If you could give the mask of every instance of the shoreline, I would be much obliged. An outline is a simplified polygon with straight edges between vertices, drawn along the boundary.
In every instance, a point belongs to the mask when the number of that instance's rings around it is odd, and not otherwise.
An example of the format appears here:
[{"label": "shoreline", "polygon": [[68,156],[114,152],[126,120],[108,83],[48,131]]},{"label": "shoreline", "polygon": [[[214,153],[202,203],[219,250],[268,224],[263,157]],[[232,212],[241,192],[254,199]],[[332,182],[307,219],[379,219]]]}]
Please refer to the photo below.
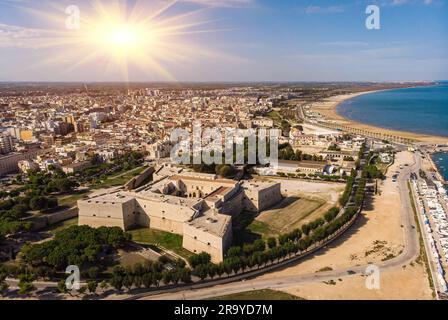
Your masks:
[{"label": "shoreline", "polygon": [[353,128],[358,130],[374,132],[386,136],[393,136],[400,137],[404,139],[414,140],[421,143],[437,144],[442,143],[444,144],[448,142],[448,137],[437,136],[390,129],[380,127],[363,123],[349,119],[338,113],[337,108],[344,102],[359,96],[383,91],[396,90],[394,89],[385,89],[379,90],[366,91],[343,95],[334,96],[322,101],[311,104],[312,110],[319,113],[327,120],[339,125],[342,125]]}]

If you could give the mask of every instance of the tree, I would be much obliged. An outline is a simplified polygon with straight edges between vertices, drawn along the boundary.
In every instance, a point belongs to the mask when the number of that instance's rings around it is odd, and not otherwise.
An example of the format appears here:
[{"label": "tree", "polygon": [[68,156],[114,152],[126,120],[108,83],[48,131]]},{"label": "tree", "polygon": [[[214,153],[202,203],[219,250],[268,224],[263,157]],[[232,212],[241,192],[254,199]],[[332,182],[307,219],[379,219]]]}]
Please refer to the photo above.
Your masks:
[{"label": "tree", "polygon": [[243,250],[242,248],[238,246],[236,246],[229,248],[229,250],[227,252],[227,257],[231,258],[234,257],[238,257],[242,255]]},{"label": "tree", "polygon": [[209,273],[209,265],[207,265],[201,264],[196,267],[194,271],[195,275],[199,277],[202,281],[206,279]]},{"label": "tree", "polygon": [[151,273],[147,273],[142,276],[142,283],[144,287],[148,289],[152,286],[153,282],[153,278]]},{"label": "tree", "polygon": [[208,269],[209,277],[212,279],[216,276],[217,272],[217,266],[213,264],[210,264]]},{"label": "tree", "polygon": [[93,281],[89,281],[87,284],[88,289],[89,293],[93,294],[97,294],[96,293],[98,287],[98,285],[97,281],[91,280]]},{"label": "tree", "polygon": [[222,276],[224,272],[223,263],[219,263],[221,264],[216,265],[216,274],[220,277]]},{"label": "tree", "polygon": [[107,282],[108,281],[103,280],[100,284],[99,286],[101,290],[105,291],[108,287],[109,286]]},{"label": "tree", "polygon": [[328,223],[332,221],[336,218],[339,213],[339,209],[335,207],[331,209],[323,216]]},{"label": "tree", "polygon": [[166,284],[164,285],[169,285],[173,280],[173,276],[171,272],[167,271],[165,271],[166,272],[163,272],[162,276],[163,282]]},{"label": "tree", "polygon": [[154,273],[153,279],[156,286],[159,287],[160,283],[160,282],[163,278],[163,274],[161,272],[158,272]]},{"label": "tree", "polygon": [[31,293],[31,292],[35,290],[35,288],[33,284],[33,282],[35,279],[34,275],[33,275],[29,273],[23,273],[25,274],[20,274],[18,278],[19,278],[19,282],[18,287],[19,285],[19,292],[17,292],[21,295],[27,295]]},{"label": "tree", "polygon": [[277,246],[277,241],[276,239],[271,237],[271,238],[268,239],[267,242],[269,248],[271,249]]},{"label": "tree", "polygon": [[78,290],[79,294],[84,295],[88,289],[87,286],[83,286]]},{"label": "tree", "polygon": [[[104,227],[96,229],[86,226],[73,226],[64,230],[57,232],[53,240],[34,245],[25,246],[22,250],[22,258],[24,262],[34,267],[37,267],[42,265],[51,267],[57,270],[65,270],[66,265],[77,265],[81,267],[88,265],[99,265],[104,264],[102,257],[102,252],[116,249],[125,243],[127,238],[124,232],[119,228],[108,228]],[[4,227],[0,223],[0,228]]]},{"label": "tree", "polygon": [[225,260],[223,264],[223,269],[225,274],[226,272],[227,276],[230,276],[232,272],[232,266],[230,262],[230,261]]},{"label": "tree", "polygon": [[0,294],[1,296],[5,296],[7,294],[9,287],[9,285],[5,282],[0,282]]},{"label": "tree", "polygon": [[121,291],[124,285],[124,278],[126,275],[126,273],[123,267],[121,266],[115,266],[112,271],[112,277],[110,281],[110,285],[116,289],[117,291]]},{"label": "tree", "polygon": [[186,263],[183,259],[179,258],[176,262],[176,266],[180,269],[185,268],[186,264]]},{"label": "tree", "polygon": [[129,292],[132,288],[133,283],[134,285],[134,277],[132,275],[128,274],[124,277],[123,282],[123,286],[125,286],[125,287]]},{"label": "tree", "polygon": [[100,271],[98,267],[95,266],[88,269],[88,275],[90,279],[97,279],[99,275]]},{"label": "tree", "polygon": [[192,282],[191,277],[191,270],[187,268],[183,269],[181,269],[180,274],[180,279],[183,283],[187,284]]},{"label": "tree", "polygon": [[44,210],[48,208],[48,199],[45,197],[41,196],[37,196],[30,199],[30,209],[36,211],[40,210]]},{"label": "tree", "polygon": [[6,295],[7,292],[9,288],[9,285],[5,282],[7,275],[6,273],[0,272],[0,295],[2,296]]},{"label": "tree", "polygon": [[79,184],[67,178],[56,178],[58,179],[53,179],[48,185],[48,189],[56,191],[60,193],[67,193],[72,192],[75,188],[79,187]]},{"label": "tree", "polygon": [[158,260],[160,260],[158,261],[165,265],[166,264],[170,262],[170,259],[165,255],[161,255],[163,256],[160,256]]},{"label": "tree", "polygon": [[210,263],[211,259],[211,258],[210,254],[204,252],[200,253],[200,254],[189,257],[189,261],[190,265],[194,268],[199,265],[202,265]]},{"label": "tree", "polygon": [[311,230],[310,226],[308,224],[304,224],[302,227],[302,232],[306,235],[308,236]]}]

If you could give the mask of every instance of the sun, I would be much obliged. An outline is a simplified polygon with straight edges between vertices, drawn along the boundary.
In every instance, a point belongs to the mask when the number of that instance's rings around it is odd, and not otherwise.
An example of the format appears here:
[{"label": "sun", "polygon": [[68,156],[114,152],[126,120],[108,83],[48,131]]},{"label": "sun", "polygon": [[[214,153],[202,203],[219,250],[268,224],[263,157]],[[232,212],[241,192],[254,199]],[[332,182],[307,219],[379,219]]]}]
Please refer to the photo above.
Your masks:
[{"label": "sun", "polygon": [[[176,5],[179,1],[159,2],[164,4],[160,6],[151,6],[154,2],[140,0],[131,8],[127,8],[127,1],[119,0],[91,0],[90,9],[82,11],[79,30],[56,31],[52,34],[46,30],[48,37],[40,42],[41,47],[59,47],[65,61],[77,61],[67,68],[67,72],[86,64],[101,65],[108,71],[117,70],[121,72],[123,80],[129,81],[129,71],[132,66],[149,75],[161,76],[167,80],[176,81],[175,77],[168,71],[167,65],[189,62],[196,57],[215,56],[221,56],[221,52],[215,53],[208,48],[188,42],[188,35],[202,33],[217,32],[209,25],[214,21],[206,20],[204,15],[205,9],[201,9],[179,13],[173,15],[169,13],[171,8]],[[57,21],[60,27],[60,17],[50,17],[46,12],[39,13],[44,19]],[[48,58],[48,62],[59,60],[53,56]],[[60,11],[64,12],[64,8],[60,7]]]},{"label": "sun", "polygon": [[134,45],[138,43],[139,38],[136,31],[130,28],[120,28],[120,29],[113,32],[112,33],[110,39],[112,43],[119,46],[126,45]]},{"label": "sun", "polygon": [[119,22],[112,24],[100,24],[89,31],[90,36],[90,40],[93,46],[96,46],[98,50],[104,49],[109,50],[110,54],[121,53],[126,52],[130,55],[134,54],[136,50],[148,50],[151,45],[151,41],[154,39],[150,28],[146,27],[144,28],[137,25]]}]

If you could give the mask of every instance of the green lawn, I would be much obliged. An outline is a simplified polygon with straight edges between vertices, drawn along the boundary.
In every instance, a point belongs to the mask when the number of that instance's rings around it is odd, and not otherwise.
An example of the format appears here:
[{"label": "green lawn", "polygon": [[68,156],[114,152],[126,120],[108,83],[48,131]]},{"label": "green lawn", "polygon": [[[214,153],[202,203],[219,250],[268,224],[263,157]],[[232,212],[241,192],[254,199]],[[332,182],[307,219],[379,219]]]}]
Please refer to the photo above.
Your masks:
[{"label": "green lawn", "polygon": [[210,299],[211,300],[253,300],[257,301],[264,300],[305,300],[301,298],[291,295],[287,293],[271,290],[255,290],[257,291],[252,291],[223,296]]},{"label": "green lawn", "polygon": [[58,203],[60,207],[66,207],[71,208],[77,205],[77,201],[82,199],[90,193],[89,191],[83,191],[81,192],[75,193],[71,195],[66,196],[68,195],[60,196],[58,198]]},{"label": "green lawn", "polygon": [[54,235],[58,232],[66,229],[74,225],[78,225],[78,217],[71,219],[58,223],[47,228],[45,231],[46,232],[52,235]]},{"label": "green lawn", "polygon": [[192,253],[182,247],[183,237],[179,235],[161,231],[147,228],[141,228],[127,232],[132,235],[132,240],[138,243],[159,246],[172,251],[186,258],[192,255]]},{"label": "green lawn", "polygon": [[277,236],[279,234],[274,230],[272,230],[268,224],[264,222],[255,220],[246,228],[252,233],[261,235],[264,238],[268,238],[273,236]]},{"label": "green lawn", "polygon": [[126,172],[119,173],[114,175],[114,176],[109,177],[105,180],[92,186],[93,189],[98,189],[122,186],[128,182],[134,177],[140,175],[143,171],[147,169],[147,166],[142,166],[144,167],[139,167]]}]

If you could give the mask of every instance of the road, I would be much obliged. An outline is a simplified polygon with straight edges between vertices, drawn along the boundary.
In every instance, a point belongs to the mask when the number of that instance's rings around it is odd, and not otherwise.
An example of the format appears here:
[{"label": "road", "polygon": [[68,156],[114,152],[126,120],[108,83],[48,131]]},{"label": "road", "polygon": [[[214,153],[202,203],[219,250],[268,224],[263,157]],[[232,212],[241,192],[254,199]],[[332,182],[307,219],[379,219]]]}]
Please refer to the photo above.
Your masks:
[{"label": "road", "polygon": [[[344,278],[364,274],[368,265],[364,265],[351,268],[336,270],[327,272],[290,276],[276,277],[265,279],[255,279],[198,289],[186,288],[175,292],[160,294],[143,294],[130,299],[153,300],[193,300],[204,299],[231,294],[255,290],[272,289],[281,289],[307,283],[320,282],[338,278]],[[414,156],[414,163],[407,167],[403,168],[397,181],[401,202],[400,212],[403,228],[405,247],[401,255],[390,260],[375,264],[380,268],[382,273],[396,268],[400,268],[416,260],[420,254],[420,248],[419,235],[415,223],[414,214],[409,196],[408,181],[412,172],[418,172],[421,167],[421,159],[417,152]]]}]

